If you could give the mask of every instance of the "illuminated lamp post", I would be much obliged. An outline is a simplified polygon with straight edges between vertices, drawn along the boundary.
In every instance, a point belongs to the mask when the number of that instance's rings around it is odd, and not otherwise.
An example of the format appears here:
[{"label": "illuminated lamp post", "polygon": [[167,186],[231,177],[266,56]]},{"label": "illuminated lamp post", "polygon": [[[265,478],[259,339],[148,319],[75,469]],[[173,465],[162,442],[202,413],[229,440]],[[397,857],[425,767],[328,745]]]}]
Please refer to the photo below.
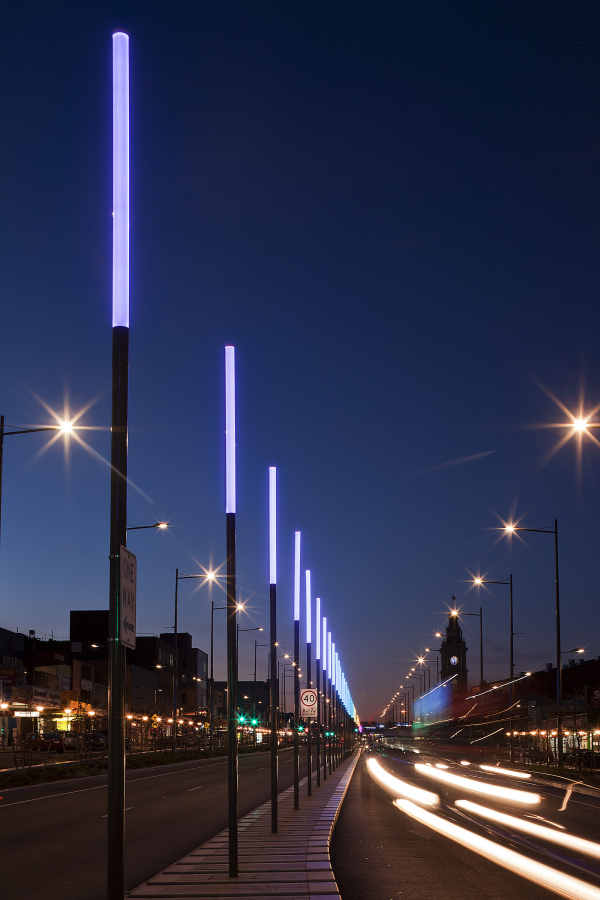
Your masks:
[{"label": "illuminated lamp post", "polygon": [[[411,724],[414,719],[414,684],[407,684],[407,694],[409,706],[408,714],[409,724]],[[408,692],[410,690],[412,690],[412,707],[411,704],[411,698]]]},{"label": "illuminated lamp post", "polygon": [[431,688],[430,681],[430,667],[425,664],[425,660],[423,657],[419,657],[421,658],[418,658],[418,662],[427,670],[428,676],[428,690],[432,689]]},{"label": "illuminated lamp post", "polygon": [[[436,685],[439,681],[439,670],[438,659],[436,655],[435,659],[436,663]],[[440,655],[441,658],[441,651],[435,650],[431,648],[425,648],[425,652],[433,652]]]},{"label": "illuminated lamp post", "polygon": [[510,588],[510,689],[509,702],[510,712],[509,725],[510,729],[509,738],[509,761],[514,764],[513,712],[513,705],[514,701],[513,694],[514,662],[514,637],[513,612],[513,577],[511,572],[508,581],[504,580],[492,580],[478,577],[474,578],[474,584],[477,586],[484,584],[508,585]]},{"label": "illuminated lamp post", "polygon": [[320,760],[321,738],[321,708],[320,685],[320,675],[321,653],[320,649],[321,639],[321,623],[320,598],[316,597],[315,634],[316,639],[315,648],[316,687],[317,701],[316,743],[316,783],[318,788],[321,783]]},{"label": "illuminated lamp post", "polygon": [[509,536],[518,531],[523,531],[535,533],[554,534],[555,578],[555,612],[556,634],[557,681],[556,685],[557,707],[557,729],[558,735],[557,739],[558,761],[559,766],[563,766],[562,719],[562,679],[561,646],[560,611],[559,588],[558,543],[558,535],[557,520],[555,519],[554,529],[542,529],[528,528],[511,524],[504,525],[504,533]]},{"label": "illuminated lamp post", "polygon": [[228,730],[228,819],[229,877],[238,877],[238,762],[237,729],[238,723],[236,705],[238,682],[237,659],[237,613],[238,605],[236,601],[236,544],[235,521],[236,512],[235,417],[235,355],[233,346],[225,346],[226,445],[226,543],[227,565],[227,683],[228,687],[227,708]]},{"label": "illuminated lamp post", "polygon": [[[271,828],[273,834],[278,832],[278,731],[277,727],[278,687],[276,683],[277,625],[276,590],[277,576],[276,487],[276,467],[269,467],[269,558],[270,580],[270,665],[271,745],[270,749],[271,769]],[[256,673],[256,649],[255,651],[255,675]]]},{"label": "illuminated lamp post", "polygon": [[[172,704],[173,711],[172,746],[173,753],[177,751],[177,733],[178,715],[177,698],[178,676],[178,581],[182,580],[202,578],[212,581],[215,576],[213,572],[191,575],[179,575],[178,570],[176,568],[175,587],[174,610],[174,657],[173,661]],[[211,618],[211,680],[212,678],[212,616]],[[212,684],[211,686],[211,739],[212,737]]]},{"label": "illuminated lamp post", "polygon": [[[323,616],[322,623],[322,661],[323,699],[322,705],[323,719],[323,728],[326,733],[328,730],[328,716],[326,698],[327,661],[327,618]],[[328,743],[325,739],[323,746],[323,779],[327,780],[327,747]]]},{"label": "illuminated lamp post", "polygon": [[[311,593],[311,581],[310,570],[306,570],[306,637],[307,659],[307,685],[310,689],[312,685],[311,676]],[[307,741],[307,790],[308,796],[312,796],[312,723],[309,718],[308,722]]]},{"label": "illuminated lamp post", "polygon": [[300,709],[299,652],[299,629],[300,607],[300,560],[301,534],[298,530],[295,534],[294,575],[294,691],[294,754],[293,758],[294,778],[294,809],[299,809],[299,731]]},{"label": "illuminated lamp post", "polygon": [[125,691],[126,649],[120,638],[121,599],[120,582],[120,549],[126,547],[127,533],[128,367],[129,333],[129,36],[122,31],[112,35],[113,61],[113,270],[111,460],[109,654],[108,822],[108,852],[107,895],[110,900],[123,900],[124,890],[125,772]]},{"label": "illuminated lamp post", "polygon": [[483,685],[483,655],[482,632],[482,608],[480,607],[479,613],[473,612],[460,612],[460,615],[465,616],[475,616],[480,618],[480,687],[484,686]]},{"label": "illuminated lamp post", "polygon": [[332,641],[330,658],[331,662],[330,701],[332,716],[332,731],[333,735],[332,746],[332,753],[333,769],[337,768],[338,761],[337,758],[337,752],[338,748],[337,743],[338,715],[336,697],[336,680],[337,658],[335,648],[335,642]]},{"label": "illuminated lamp post", "polygon": [[327,671],[328,693],[328,723],[329,727],[328,756],[328,765],[329,775],[331,775],[333,770],[332,735],[334,722],[333,717],[332,692],[332,649],[331,632],[327,631]]}]

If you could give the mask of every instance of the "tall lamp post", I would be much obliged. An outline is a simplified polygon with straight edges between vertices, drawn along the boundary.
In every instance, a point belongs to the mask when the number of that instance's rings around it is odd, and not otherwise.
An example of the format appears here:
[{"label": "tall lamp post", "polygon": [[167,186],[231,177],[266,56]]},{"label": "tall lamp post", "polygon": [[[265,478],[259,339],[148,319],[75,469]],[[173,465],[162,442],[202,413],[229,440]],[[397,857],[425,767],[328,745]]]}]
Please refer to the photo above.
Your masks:
[{"label": "tall lamp post", "polygon": [[238,677],[236,643],[237,608],[236,595],[236,535],[235,528],[236,506],[236,475],[235,452],[236,445],[235,426],[235,354],[234,347],[229,345],[225,349],[225,359],[226,439],[225,445],[226,467],[226,543],[227,565],[227,679],[228,689],[227,708],[228,730],[228,821],[229,877],[238,877],[238,778],[237,713],[236,706]]},{"label": "tall lamp post", "polygon": [[[323,729],[325,732],[329,731],[329,718],[327,710],[327,616],[323,616],[323,663],[321,669],[323,677]],[[328,741],[323,741],[323,781],[327,781],[327,749]],[[326,733],[325,737],[329,736]]]},{"label": "tall lamp post", "polygon": [[430,673],[431,675],[430,667],[425,664],[425,659],[421,656],[418,660],[419,664],[423,666],[426,671],[427,669],[428,677],[428,689],[429,691],[431,687],[430,682]]},{"label": "tall lamp post", "polygon": [[[436,663],[436,686],[439,681],[439,667],[437,655],[436,655],[435,659]],[[440,655],[440,659],[441,657],[441,651],[435,650],[431,648],[425,648],[425,652],[433,652]]]},{"label": "tall lamp post", "polygon": [[514,704],[513,691],[514,665],[514,637],[513,612],[513,577],[511,572],[508,580],[493,580],[478,577],[474,578],[474,584],[478,587],[483,584],[487,584],[508,585],[510,589],[510,679],[509,710],[510,714],[509,723],[510,730],[509,739],[509,761],[514,764],[514,747],[513,724],[513,702]]},{"label": "tall lamp post", "polygon": [[270,757],[271,763],[271,833],[277,833],[278,829],[278,731],[277,727],[278,687],[276,682],[277,618],[276,595],[277,573],[276,486],[276,467],[269,467],[269,560],[270,582],[270,687],[271,725]]},{"label": "tall lamp post", "polygon": [[[307,659],[307,688],[312,687],[311,672],[311,643],[312,639],[311,630],[311,577],[310,570],[306,570],[306,637]],[[309,718],[308,722],[307,741],[307,790],[308,796],[312,796],[312,724]]]},{"label": "tall lamp post", "polygon": [[483,684],[483,655],[482,632],[482,608],[480,607],[479,613],[473,612],[463,612],[461,611],[459,615],[465,616],[475,616],[480,618],[480,688]]},{"label": "tall lamp post", "polygon": [[[203,578],[212,581],[215,577],[213,572],[190,575],[180,575],[176,568],[175,585],[174,610],[174,648],[173,671],[173,712],[172,749],[175,753],[177,749],[177,720],[178,710],[177,699],[178,677],[178,581],[182,580]],[[211,677],[212,675],[212,616],[211,618]],[[211,738],[212,736],[212,702],[211,704]],[[139,528],[150,527],[160,527],[158,526],[139,526]],[[211,702],[212,700],[212,684],[211,686]]]},{"label": "tall lamp post", "polygon": [[558,765],[563,766],[562,704],[562,679],[561,646],[560,611],[559,586],[558,545],[558,535],[557,520],[555,519],[554,528],[537,529],[508,524],[503,529],[505,534],[509,536],[518,531],[548,534],[554,534],[555,566],[555,612],[556,634],[556,650],[557,680],[556,685],[557,707],[557,735]]},{"label": "tall lamp post", "polygon": [[317,699],[316,745],[316,782],[318,788],[321,783],[320,760],[321,736],[321,701],[320,692],[321,638],[321,615],[320,598],[316,597],[315,634],[316,639],[315,648],[316,689]]},{"label": "tall lamp post", "polygon": [[294,576],[294,664],[295,668],[294,677],[294,758],[293,766],[294,772],[294,809],[299,809],[299,725],[300,714],[299,647],[300,590],[300,560],[301,532],[297,531],[295,535]]},{"label": "tall lamp post", "polygon": [[129,36],[122,31],[112,35],[113,63],[113,205],[112,362],[111,465],[109,616],[109,712],[108,771],[108,843],[107,894],[109,900],[122,900],[124,892],[125,774],[125,705],[126,649],[120,631],[123,601],[120,582],[121,548],[126,549],[127,513],[128,376],[129,324]]}]

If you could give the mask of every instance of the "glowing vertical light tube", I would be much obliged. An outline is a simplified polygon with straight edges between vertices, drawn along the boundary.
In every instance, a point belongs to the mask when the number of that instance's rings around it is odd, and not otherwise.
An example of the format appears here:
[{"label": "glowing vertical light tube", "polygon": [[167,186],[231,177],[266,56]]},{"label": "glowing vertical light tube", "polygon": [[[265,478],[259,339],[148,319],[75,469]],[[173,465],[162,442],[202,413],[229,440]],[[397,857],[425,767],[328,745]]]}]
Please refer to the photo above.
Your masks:
[{"label": "glowing vertical light tube", "polygon": [[323,649],[322,662],[322,668],[325,673],[327,670],[327,660],[328,656],[327,651],[327,618],[328,617],[324,616],[322,626],[322,645]]},{"label": "glowing vertical light tube", "polygon": [[307,644],[311,643],[312,624],[311,619],[311,577],[310,570],[306,570],[306,640]]},{"label": "glowing vertical light tube", "polygon": [[113,327],[122,326],[129,327],[129,36],[121,31],[112,35],[113,55]]},{"label": "glowing vertical light tube", "polygon": [[225,346],[225,377],[226,409],[226,513],[236,513],[236,477],[235,454],[235,355],[233,346]]},{"label": "glowing vertical light tube", "polygon": [[300,559],[301,537],[301,532],[297,531],[295,533],[294,577],[294,620],[299,622],[300,616]]},{"label": "glowing vertical light tube", "polygon": [[331,678],[332,684],[335,688],[336,683],[337,665],[337,657],[335,649],[335,642],[332,642],[331,647],[331,652],[330,656],[331,662]]},{"label": "glowing vertical light tube", "polygon": [[320,619],[321,619],[320,612],[320,598],[316,597],[316,602],[315,630],[316,643],[315,650],[315,660],[320,660],[321,656],[320,645],[320,626],[321,628]]},{"label": "glowing vertical light tube", "polygon": [[276,562],[276,467],[269,467],[269,557],[270,579],[270,584],[275,585],[277,580],[276,575],[276,571],[277,567]]},{"label": "glowing vertical light tube", "polygon": [[332,675],[331,658],[332,660],[331,651],[332,646],[331,637],[331,632],[327,632],[327,672],[328,678],[332,679]]}]

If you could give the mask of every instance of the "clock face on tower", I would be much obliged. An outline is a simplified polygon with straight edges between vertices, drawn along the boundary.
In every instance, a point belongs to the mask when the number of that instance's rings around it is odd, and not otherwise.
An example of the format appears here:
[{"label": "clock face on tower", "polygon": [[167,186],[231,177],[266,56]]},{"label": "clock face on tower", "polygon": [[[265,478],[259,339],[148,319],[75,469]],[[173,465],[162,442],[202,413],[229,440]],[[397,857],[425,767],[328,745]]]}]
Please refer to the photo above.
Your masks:
[{"label": "clock face on tower", "polygon": [[458,659],[456,656],[452,656],[450,659],[450,663],[452,666],[456,666],[458,663]]}]

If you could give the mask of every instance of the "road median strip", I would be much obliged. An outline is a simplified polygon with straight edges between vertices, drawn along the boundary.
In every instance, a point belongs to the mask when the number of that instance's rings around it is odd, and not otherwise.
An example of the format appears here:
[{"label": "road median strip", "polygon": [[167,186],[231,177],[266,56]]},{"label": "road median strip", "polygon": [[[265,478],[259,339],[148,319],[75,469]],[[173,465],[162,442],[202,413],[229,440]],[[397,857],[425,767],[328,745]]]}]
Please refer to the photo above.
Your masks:
[{"label": "road median strip", "polygon": [[[268,897],[274,900],[278,897],[309,897],[313,900],[335,900],[339,895],[329,857],[329,846],[335,823],[359,756],[358,750],[316,789],[314,782],[312,797],[302,793],[299,811],[293,809],[293,786],[280,794],[278,807],[279,829],[278,834],[272,834],[270,824],[270,800],[239,820],[239,876],[231,879],[228,874],[228,829],[224,830],[195,850],[127,894],[128,900],[143,900],[147,898],[187,898]],[[301,780],[301,786],[306,786],[306,778]]]}]

